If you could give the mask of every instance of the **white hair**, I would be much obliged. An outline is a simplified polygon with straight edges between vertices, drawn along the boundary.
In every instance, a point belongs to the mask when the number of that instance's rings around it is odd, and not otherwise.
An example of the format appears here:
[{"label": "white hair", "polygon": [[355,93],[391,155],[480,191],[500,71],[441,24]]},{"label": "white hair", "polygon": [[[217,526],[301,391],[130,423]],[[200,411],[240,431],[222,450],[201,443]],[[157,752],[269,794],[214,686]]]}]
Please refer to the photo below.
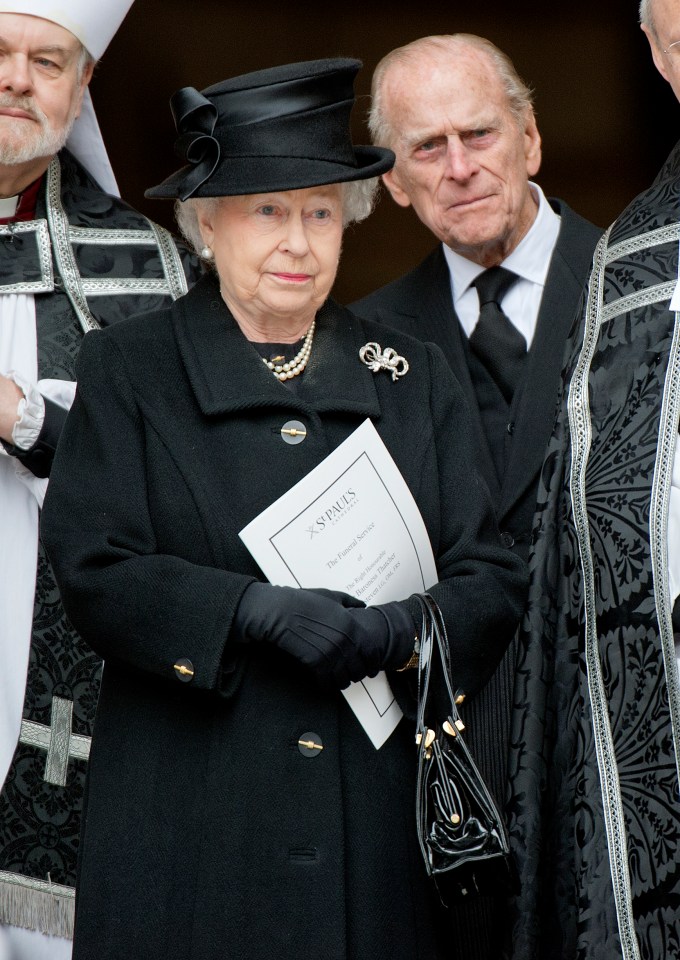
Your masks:
[{"label": "white hair", "polygon": [[423,53],[443,52],[453,57],[466,48],[473,48],[483,53],[489,58],[506,93],[510,109],[519,125],[523,125],[527,117],[533,110],[533,92],[520,77],[509,57],[487,39],[471,34],[460,33],[451,35],[438,35],[421,38],[388,53],[377,65],[372,79],[372,101],[368,123],[374,144],[385,147],[393,147],[397,139],[397,134],[391,127],[384,104],[385,79],[391,65],[412,63]]},{"label": "white hair", "polygon": [[85,46],[81,43],[78,57],[77,68],[77,82],[80,83],[86,70],[90,65],[94,68],[97,62],[93,56],[89,52]]},{"label": "white hair", "polygon": [[359,222],[367,218],[374,208],[377,196],[379,184],[379,178],[368,179],[348,182],[343,183],[343,221],[344,227],[354,222]]},{"label": "white hair", "polygon": [[[380,178],[367,179],[342,183],[343,225],[361,221],[369,216],[375,204]],[[175,216],[178,227],[184,238],[200,257],[204,245],[200,231],[198,218],[200,209],[208,209],[219,204],[220,197],[207,197],[205,198],[190,198],[185,201],[177,200],[175,204]]]},{"label": "white hair", "polygon": [[639,20],[641,24],[645,26],[656,36],[656,32],[652,10],[652,0],[641,0],[639,7]]}]

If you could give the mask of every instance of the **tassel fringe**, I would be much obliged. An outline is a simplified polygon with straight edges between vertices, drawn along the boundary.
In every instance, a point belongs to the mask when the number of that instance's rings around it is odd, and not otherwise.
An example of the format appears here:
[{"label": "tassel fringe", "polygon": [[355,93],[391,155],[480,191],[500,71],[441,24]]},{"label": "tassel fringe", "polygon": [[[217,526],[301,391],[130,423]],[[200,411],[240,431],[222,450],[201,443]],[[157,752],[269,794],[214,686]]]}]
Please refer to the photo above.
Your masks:
[{"label": "tassel fringe", "polygon": [[0,924],[14,926],[68,939],[73,939],[75,899],[75,892],[73,888],[0,871]]}]

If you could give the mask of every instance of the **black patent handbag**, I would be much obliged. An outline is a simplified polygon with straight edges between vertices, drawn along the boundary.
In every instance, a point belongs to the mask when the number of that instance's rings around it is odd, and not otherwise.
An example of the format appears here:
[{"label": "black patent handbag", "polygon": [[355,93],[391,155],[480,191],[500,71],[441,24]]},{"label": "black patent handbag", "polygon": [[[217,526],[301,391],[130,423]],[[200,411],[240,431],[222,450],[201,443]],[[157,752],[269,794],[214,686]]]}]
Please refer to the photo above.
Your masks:
[{"label": "black patent handbag", "polygon": [[506,870],[509,851],[507,831],[494,801],[463,740],[464,725],[460,718],[451,683],[448,639],[441,611],[431,596],[425,593],[419,597],[423,613],[418,674],[418,702],[416,740],[418,752],[416,807],[418,837],[427,872],[431,876],[447,873],[467,865],[496,860],[500,872]]}]

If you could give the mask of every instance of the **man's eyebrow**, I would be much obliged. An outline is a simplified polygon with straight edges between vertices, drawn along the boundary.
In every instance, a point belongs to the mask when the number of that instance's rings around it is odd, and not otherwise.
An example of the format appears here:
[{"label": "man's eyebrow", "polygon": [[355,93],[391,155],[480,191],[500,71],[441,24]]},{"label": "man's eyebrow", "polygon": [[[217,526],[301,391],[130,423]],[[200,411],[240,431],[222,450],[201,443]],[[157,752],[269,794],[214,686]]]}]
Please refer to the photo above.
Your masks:
[{"label": "man's eyebrow", "polygon": [[58,44],[51,44],[49,45],[44,45],[37,47],[31,51],[34,54],[42,54],[46,53],[67,56],[71,56],[76,51]]},{"label": "man's eyebrow", "polygon": [[408,147],[415,146],[421,143],[444,136],[446,135],[440,131],[438,132],[433,129],[424,129],[420,131],[409,132],[409,134],[402,137],[401,138],[402,143]]},{"label": "man's eyebrow", "polygon": [[407,131],[400,139],[404,145],[410,146],[447,136],[453,134],[460,135],[483,129],[498,129],[502,124],[501,117],[497,114],[488,114],[470,118],[466,123],[452,127],[445,127],[439,126]]},{"label": "man's eyebrow", "polygon": [[[61,55],[65,57],[72,56],[77,50],[58,44],[44,44],[30,50],[32,55],[41,54]],[[0,34],[0,46],[11,46],[10,41],[4,36]]]}]

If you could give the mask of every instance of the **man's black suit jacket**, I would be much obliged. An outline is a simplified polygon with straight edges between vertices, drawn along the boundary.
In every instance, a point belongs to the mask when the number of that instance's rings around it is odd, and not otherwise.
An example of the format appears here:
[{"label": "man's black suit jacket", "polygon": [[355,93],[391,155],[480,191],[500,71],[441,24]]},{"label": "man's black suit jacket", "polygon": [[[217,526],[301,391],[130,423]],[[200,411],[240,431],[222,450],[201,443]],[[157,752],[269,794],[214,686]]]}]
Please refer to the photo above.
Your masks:
[{"label": "man's black suit jacket", "polygon": [[504,479],[500,483],[482,425],[477,400],[466,359],[465,336],[453,307],[449,269],[440,245],[414,270],[351,305],[350,309],[361,317],[379,321],[416,337],[439,345],[466,393],[479,439],[479,468],[490,489],[504,538],[523,559],[527,558],[539,476],[545,450],[552,428],[565,344],[589,271],[595,246],[602,231],[573,211],[562,201],[550,199],[551,206],[561,217],[560,233],[552,256],[525,376],[525,382],[511,410],[509,422],[512,436]]},{"label": "man's black suit jacket", "polygon": [[[567,335],[579,314],[579,303],[589,274],[593,253],[602,231],[570,209],[563,201],[550,199],[551,206],[561,217],[560,233],[552,255],[522,389],[517,393],[510,412],[505,476],[500,482],[485,434],[466,357],[469,351],[453,305],[449,269],[440,245],[412,271],[351,305],[350,309],[362,317],[378,321],[425,341],[435,342],[442,350],[466,393],[478,439],[478,467],[491,491],[504,541],[523,558],[527,558],[540,473],[547,444],[552,431]],[[512,643],[491,681],[462,709],[468,732],[465,737],[492,792],[504,807],[516,645]],[[464,956],[469,960],[498,960],[507,928],[502,913],[505,897],[489,897],[452,909],[452,956]],[[391,345],[386,331],[383,349]]]}]

